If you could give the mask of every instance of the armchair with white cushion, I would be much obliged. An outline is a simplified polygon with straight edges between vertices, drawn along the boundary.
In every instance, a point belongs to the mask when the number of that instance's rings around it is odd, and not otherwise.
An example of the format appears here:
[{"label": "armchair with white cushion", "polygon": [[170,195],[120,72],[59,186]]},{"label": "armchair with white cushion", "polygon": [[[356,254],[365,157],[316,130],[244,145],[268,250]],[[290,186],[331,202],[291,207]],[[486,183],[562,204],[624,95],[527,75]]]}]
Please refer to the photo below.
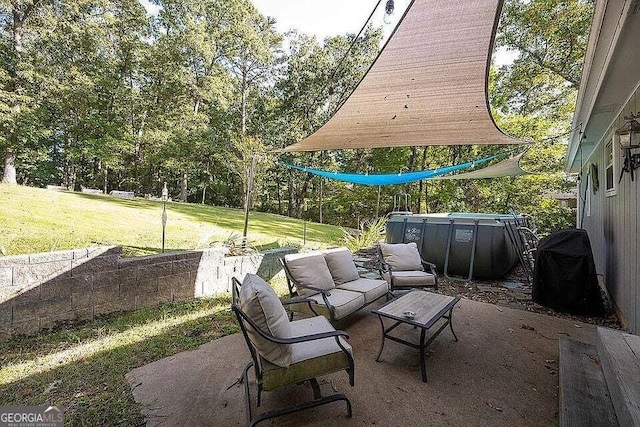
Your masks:
[{"label": "armchair with white cushion", "polygon": [[426,261],[421,258],[417,246],[415,242],[407,243],[392,244],[388,243],[379,243],[378,250],[379,270],[381,275],[390,285],[391,290],[422,288],[427,287],[432,287],[437,290],[438,286],[436,268],[435,264]]},{"label": "armchair with white cushion", "polygon": [[[338,401],[346,401],[348,418],[352,415],[350,400],[343,394],[337,393],[325,397],[321,395],[317,377],[345,370],[349,376],[349,385],[354,386],[354,361],[351,347],[346,340],[349,336],[346,332],[336,330],[323,315],[291,322],[281,302],[272,288],[257,275],[247,274],[242,284],[234,277],[232,288],[232,310],[236,316],[251,355],[252,360],[244,370],[243,379],[245,391],[248,425],[253,426],[264,420]],[[311,384],[314,399],[280,409],[253,415],[249,384],[249,371],[253,366],[257,388],[257,407],[261,405],[261,395],[263,391],[271,391],[307,382]]]}]

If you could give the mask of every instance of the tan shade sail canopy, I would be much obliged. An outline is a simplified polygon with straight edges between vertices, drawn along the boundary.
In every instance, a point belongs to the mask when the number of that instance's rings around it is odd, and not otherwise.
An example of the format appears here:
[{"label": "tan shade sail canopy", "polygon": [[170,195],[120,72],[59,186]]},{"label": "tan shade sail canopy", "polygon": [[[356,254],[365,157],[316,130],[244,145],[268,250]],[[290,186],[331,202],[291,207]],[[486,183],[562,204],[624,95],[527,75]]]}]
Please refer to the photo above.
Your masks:
[{"label": "tan shade sail canopy", "polygon": [[487,93],[487,79],[494,36],[502,6],[502,0],[414,0],[393,34],[368,72],[355,90],[330,120],[317,131],[300,142],[287,147],[284,151],[312,151],[342,149],[434,145],[518,144],[527,142],[507,136],[498,129],[489,111]]},{"label": "tan shade sail canopy", "polygon": [[522,169],[520,166],[521,159],[526,152],[524,152],[487,167],[477,170],[469,172],[452,175],[435,177],[431,179],[450,180],[459,179],[481,179],[523,175],[532,173]]}]

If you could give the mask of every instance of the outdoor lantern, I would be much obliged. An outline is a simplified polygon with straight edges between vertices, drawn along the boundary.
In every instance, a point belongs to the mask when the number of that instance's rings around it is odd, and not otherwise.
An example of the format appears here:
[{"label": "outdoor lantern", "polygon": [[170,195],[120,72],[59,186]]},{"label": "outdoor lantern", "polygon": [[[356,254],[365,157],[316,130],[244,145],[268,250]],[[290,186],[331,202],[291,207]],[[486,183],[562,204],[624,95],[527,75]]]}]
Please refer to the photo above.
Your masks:
[{"label": "outdoor lantern", "polygon": [[626,116],[624,125],[616,132],[619,137],[619,144],[622,149],[631,149],[640,148],[640,124],[636,119],[639,115],[632,115],[630,116]]},{"label": "outdoor lantern", "polygon": [[165,251],[165,235],[167,219],[166,204],[166,203],[168,199],[168,191],[166,181],[162,190],[162,194],[161,198],[163,203],[162,224],[162,253],[166,252]]},{"label": "outdoor lantern", "polygon": [[388,15],[389,15],[393,14],[394,10],[394,0],[388,0],[386,3],[385,9],[385,13]]},{"label": "outdoor lantern", "polygon": [[395,9],[394,0],[387,0],[385,7],[385,12],[383,18],[383,22],[386,24],[391,24],[392,22],[392,17]]},{"label": "outdoor lantern", "polygon": [[162,194],[161,198],[163,202],[166,202],[168,199],[168,189],[166,183],[166,181],[162,190]]}]

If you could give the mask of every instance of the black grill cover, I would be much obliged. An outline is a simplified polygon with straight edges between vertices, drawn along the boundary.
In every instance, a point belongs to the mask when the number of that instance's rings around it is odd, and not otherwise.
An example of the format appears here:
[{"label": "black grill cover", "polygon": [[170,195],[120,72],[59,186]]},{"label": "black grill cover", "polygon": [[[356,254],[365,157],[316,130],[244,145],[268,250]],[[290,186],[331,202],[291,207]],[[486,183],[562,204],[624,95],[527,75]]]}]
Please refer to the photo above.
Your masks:
[{"label": "black grill cover", "polygon": [[600,316],[604,314],[603,304],[596,273],[590,242],[586,231],[579,229],[567,229],[552,234],[540,241],[535,256],[534,281],[532,295],[534,301],[555,310],[578,315]]}]

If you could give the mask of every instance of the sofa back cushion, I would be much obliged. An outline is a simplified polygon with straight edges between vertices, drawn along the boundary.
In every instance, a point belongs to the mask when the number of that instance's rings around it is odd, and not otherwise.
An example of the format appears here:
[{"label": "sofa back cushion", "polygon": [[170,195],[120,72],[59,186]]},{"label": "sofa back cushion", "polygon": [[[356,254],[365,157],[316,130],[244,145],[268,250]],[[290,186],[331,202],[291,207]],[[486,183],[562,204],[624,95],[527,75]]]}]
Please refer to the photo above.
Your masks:
[{"label": "sofa back cushion", "polygon": [[293,279],[301,285],[297,290],[300,296],[306,296],[315,294],[318,292],[304,288],[304,286],[310,286],[327,290],[335,289],[335,284],[323,255],[318,253],[312,254],[293,254],[285,256],[285,262]]},{"label": "sofa back cushion", "polygon": [[[240,308],[262,331],[279,338],[287,338],[292,336],[291,326],[286,312],[275,292],[268,283],[258,276],[253,274],[247,274],[242,284],[240,294]],[[258,354],[269,362],[281,367],[288,367],[291,362],[291,345],[274,343],[260,336],[249,324],[245,323],[249,337]]]},{"label": "sofa back cushion", "polygon": [[331,250],[325,252],[324,257],[332,277],[336,285],[341,285],[345,283],[359,279],[359,275],[351,254],[347,248],[340,248],[339,249]]},{"label": "sofa back cushion", "polygon": [[406,271],[421,271],[423,270],[419,253],[415,242],[404,244],[395,244],[381,243],[380,247],[384,260],[393,270]]}]

